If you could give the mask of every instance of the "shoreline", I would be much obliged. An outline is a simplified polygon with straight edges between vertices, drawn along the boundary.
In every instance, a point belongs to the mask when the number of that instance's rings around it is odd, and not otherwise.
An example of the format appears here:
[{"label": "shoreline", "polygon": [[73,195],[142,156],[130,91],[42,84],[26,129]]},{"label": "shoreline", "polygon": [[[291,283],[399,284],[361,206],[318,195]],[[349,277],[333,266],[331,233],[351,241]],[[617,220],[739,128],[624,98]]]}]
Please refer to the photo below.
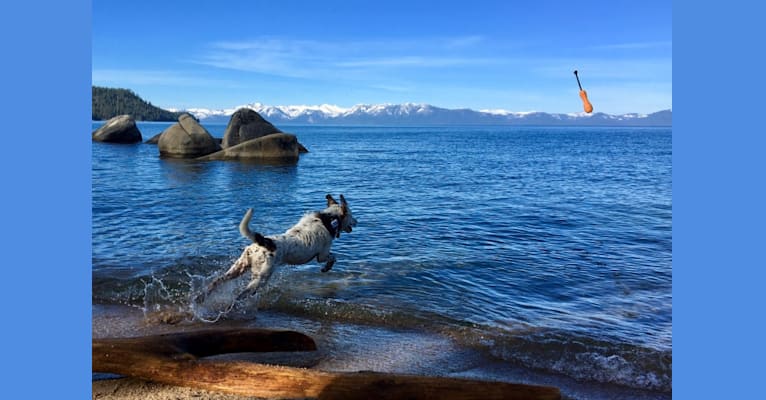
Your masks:
[{"label": "shoreline", "polygon": [[[612,399],[620,398],[664,400],[672,398],[672,393],[660,393],[628,388],[616,385],[579,382],[569,377],[527,369],[495,358],[485,352],[461,345],[452,339],[440,333],[313,320],[304,317],[261,311],[255,319],[220,321],[214,324],[187,321],[172,323],[178,321],[163,315],[146,314],[136,307],[110,305],[93,305],[92,338],[143,336],[214,327],[287,329],[305,333],[316,340],[318,350],[311,352],[245,353],[215,356],[215,358],[257,362],[337,372],[370,371],[486,380],[559,387],[564,398]],[[93,374],[92,381],[93,399],[114,400],[167,400],[207,398],[225,400],[256,399],[251,397],[212,392],[199,389],[161,384],[128,377],[116,377],[105,374]]]}]

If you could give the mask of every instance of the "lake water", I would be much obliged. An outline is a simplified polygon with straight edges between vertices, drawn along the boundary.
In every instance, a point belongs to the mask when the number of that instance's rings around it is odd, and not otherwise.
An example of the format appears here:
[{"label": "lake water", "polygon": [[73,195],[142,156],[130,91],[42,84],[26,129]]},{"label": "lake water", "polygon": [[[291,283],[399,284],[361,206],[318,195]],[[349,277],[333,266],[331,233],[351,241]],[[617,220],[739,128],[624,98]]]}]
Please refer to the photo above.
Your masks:
[{"label": "lake water", "polygon": [[[352,127],[282,126],[310,150],[294,166],[161,159],[155,144],[119,145],[92,143],[93,304],[95,308],[129,306],[147,316],[154,310],[173,309],[195,324],[248,323],[255,321],[307,321],[296,326],[322,336],[311,324],[327,324],[380,338],[381,332],[394,332],[392,342],[416,335],[445,339],[464,361],[476,352],[492,369],[431,368],[426,373],[503,379],[502,368],[528,372],[526,381],[557,384],[571,398],[669,398],[672,394],[672,136],[671,128],[509,127]],[[332,246],[338,260],[331,272],[321,273],[319,263],[279,268],[257,297],[235,305],[230,298],[247,280],[249,273],[225,293],[201,306],[189,300],[207,280],[226,270],[250,242],[239,235],[238,224],[247,208],[255,209],[250,228],[265,234],[283,233],[307,211],[323,209],[326,193],[345,195],[359,224],[351,234],[344,234]],[[145,140],[162,131],[169,123],[138,123]],[[204,125],[214,136],[221,137],[226,125]],[[355,355],[371,362],[365,368],[374,370],[373,355]]]}]

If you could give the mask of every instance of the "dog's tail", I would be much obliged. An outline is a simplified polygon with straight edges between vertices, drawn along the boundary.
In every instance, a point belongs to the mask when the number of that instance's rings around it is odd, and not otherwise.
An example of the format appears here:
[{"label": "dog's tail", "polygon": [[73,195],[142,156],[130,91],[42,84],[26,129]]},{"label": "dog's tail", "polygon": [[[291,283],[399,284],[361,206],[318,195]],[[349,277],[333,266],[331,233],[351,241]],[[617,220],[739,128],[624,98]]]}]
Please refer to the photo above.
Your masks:
[{"label": "dog's tail", "polygon": [[273,240],[264,236],[257,232],[252,232],[249,227],[249,223],[252,217],[253,210],[249,208],[241,221],[239,227],[240,233],[245,237],[249,239],[260,246],[265,248],[270,251],[276,251],[276,246]]}]

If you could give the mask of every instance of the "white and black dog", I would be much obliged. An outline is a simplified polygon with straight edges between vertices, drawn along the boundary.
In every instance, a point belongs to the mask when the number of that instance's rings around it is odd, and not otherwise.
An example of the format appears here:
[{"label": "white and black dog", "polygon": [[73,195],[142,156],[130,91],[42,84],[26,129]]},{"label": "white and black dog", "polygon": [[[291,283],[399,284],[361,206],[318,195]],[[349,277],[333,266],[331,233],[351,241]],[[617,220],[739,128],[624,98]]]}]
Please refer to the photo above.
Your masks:
[{"label": "white and black dog", "polygon": [[326,263],[321,271],[326,272],[331,269],[336,260],[331,251],[333,240],[340,237],[341,230],[349,234],[357,223],[344,196],[340,194],[340,204],[329,194],[326,195],[327,207],[321,211],[307,213],[292,227],[283,234],[266,236],[250,231],[249,224],[253,211],[249,208],[240,223],[239,230],[243,236],[252,240],[253,244],[246,247],[241,255],[226,273],[214,279],[196,299],[201,302],[216,287],[225,281],[239,277],[250,268],[252,276],[246,288],[237,298],[242,299],[254,293],[261,285],[265,284],[276,266],[285,264],[294,265],[305,264],[315,258],[320,263]]}]

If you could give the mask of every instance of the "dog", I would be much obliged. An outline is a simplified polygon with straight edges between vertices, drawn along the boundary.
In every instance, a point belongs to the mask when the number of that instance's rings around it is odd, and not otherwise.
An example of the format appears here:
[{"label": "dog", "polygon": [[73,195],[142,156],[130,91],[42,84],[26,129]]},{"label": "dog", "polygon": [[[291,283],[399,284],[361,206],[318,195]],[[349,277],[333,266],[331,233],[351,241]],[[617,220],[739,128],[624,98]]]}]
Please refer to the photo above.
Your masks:
[{"label": "dog", "polygon": [[336,258],[331,251],[333,240],[340,237],[341,231],[350,233],[357,223],[345,198],[341,193],[339,204],[331,195],[326,194],[327,206],[324,210],[307,213],[297,223],[283,234],[266,236],[250,230],[249,225],[253,212],[252,208],[247,210],[239,225],[240,233],[254,243],[245,248],[243,252],[226,273],[214,279],[196,299],[199,303],[221,283],[239,277],[250,269],[252,276],[244,291],[237,297],[237,301],[250,296],[267,282],[275,267],[281,265],[298,265],[305,264],[315,259],[320,263],[326,263],[320,271],[328,272],[336,262]]}]

